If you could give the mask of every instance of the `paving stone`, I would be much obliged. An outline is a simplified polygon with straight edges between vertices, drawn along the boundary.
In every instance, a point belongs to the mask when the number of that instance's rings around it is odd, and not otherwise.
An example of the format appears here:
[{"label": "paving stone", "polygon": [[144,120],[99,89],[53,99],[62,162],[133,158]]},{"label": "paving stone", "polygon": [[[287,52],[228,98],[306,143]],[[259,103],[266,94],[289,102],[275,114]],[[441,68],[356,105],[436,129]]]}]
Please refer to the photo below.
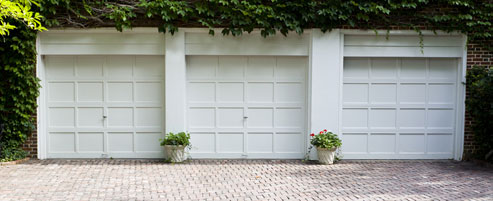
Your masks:
[{"label": "paving stone", "polygon": [[305,164],[298,160],[194,160],[181,164],[166,164],[156,160],[32,160],[22,164],[7,166],[0,166],[0,200],[154,200],[360,200],[493,200],[493,170],[476,166],[470,163],[441,160],[379,161],[343,161],[335,165],[325,165]]}]

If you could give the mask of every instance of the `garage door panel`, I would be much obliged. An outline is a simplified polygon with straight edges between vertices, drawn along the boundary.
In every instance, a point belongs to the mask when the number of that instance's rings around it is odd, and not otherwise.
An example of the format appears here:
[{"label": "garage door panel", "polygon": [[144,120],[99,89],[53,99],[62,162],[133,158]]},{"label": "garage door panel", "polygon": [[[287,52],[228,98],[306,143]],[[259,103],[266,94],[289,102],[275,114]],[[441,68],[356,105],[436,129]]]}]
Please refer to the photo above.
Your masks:
[{"label": "garage door panel", "polygon": [[136,118],[135,116],[136,122],[136,127],[155,127],[160,128],[163,122],[162,115],[163,117],[161,108],[135,108]]},{"label": "garage door panel", "polygon": [[410,108],[412,109],[402,109],[398,110],[397,124],[400,129],[406,129],[413,128],[424,129],[426,125],[426,113],[425,109],[421,108],[422,109],[414,109]]},{"label": "garage door panel", "polygon": [[76,76],[82,78],[101,78],[103,75],[103,65],[105,61],[105,57],[101,56],[77,56],[76,63]]},{"label": "garage door panel", "polygon": [[369,97],[369,85],[365,83],[366,84],[362,84],[348,83],[349,84],[344,84],[343,89],[344,90],[343,101],[346,104],[363,104],[368,103]]},{"label": "garage door panel", "polygon": [[162,82],[136,82],[135,85],[135,90],[136,94],[135,99],[136,102],[162,102],[163,96],[164,91]]},{"label": "garage door panel", "polygon": [[74,133],[70,133],[64,132],[65,133],[60,132],[58,133],[50,132],[49,135],[49,142],[50,148],[49,146],[49,151],[55,153],[71,153],[75,152],[75,137]]},{"label": "garage door panel", "polygon": [[457,71],[455,67],[457,66],[456,61],[457,60],[445,59],[431,59],[433,60],[429,60],[429,77],[432,79],[447,79],[456,78],[456,73]]},{"label": "garage door panel", "polygon": [[304,147],[302,142],[303,141],[302,136],[304,136],[300,133],[277,133],[274,137],[275,140],[274,145],[274,149],[276,153],[302,153],[302,147]]},{"label": "garage door panel", "polygon": [[[47,56],[46,63],[47,83],[64,83],[64,85],[48,84],[48,131],[58,133],[70,133],[71,136],[54,135],[48,143],[49,157],[89,158],[98,157],[155,157],[163,154],[159,147],[157,136],[162,136],[163,130],[163,103],[164,89],[163,85],[164,57],[160,56],[69,56],[57,57]],[[68,73],[67,68],[72,68],[73,76],[64,78],[59,77]],[[61,145],[64,141],[72,143],[74,148]],[[64,150],[72,150],[65,154],[60,153]],[[135,136],[142,133],[149,133],[149,135]],[[75,97],[76,103],[73,98],[67,98],[67,96]],[[150,146],[143,146],[146,142]],[[150,143],[151,139],[157,142]]]},{"label": "garage door panel", "polygon": [[370,87],[370,102],[373,104],[396,104],[397,94],[396,88],[397,90],[396,84],[391,83],[387,83],[383,84],[384,83],[381,83],[377,84],[372,84]]},{"label": "garage door panel", "polygon": [[139,56],[135,58],[135,61],[134,76],[138,78],[142,77],[146,78],[155,77],[163,77],[164,75],[164,57],[148,56]]},{"label": "garage door panel", "polygon": [[276,65],[276,58],[274,57],[256,56],[258,57],[249,57],[248,59],[247,70],[246,69],[247,75],[247,79],[251,80],[252,79],[271,79],[274,75],[274,69]]},{"label": "garage door panel", "polygon": [[100,153],[104,152],[104,133],[100,132],[88,133],[83,132],[79,132],[78,135],[78,142],[79,146],[78,148],[79,152],[96,152]]},{"label": "garage door panel", "polygon": [[216,114],[215,112],[215,108],[189,108],[189,128],[214,128],[216,120],[215,119]]},{"label": "garage door panel", "polygon": [[267,103],[272,103],[274,99],[274,85],[272,82],[268,83],[260,83],[254,82],[256,83],[249,82],[247,88],[248,92],[247,100],[248,102]]},{"label": "garage door panel", "polygon": [[275,111],[275,127],[278,128],[302,128],[303,126],[303,112],[301,108],[277,108]]},{"label": "garage door panel", "polygon": [[216,87],[214,82],[192,82],[194,83],[189,83],[187,86],[187,100],[190,102],[203,102],[214,103],[216,97],[215,90],[216,92],[215,87]]},{"label": "garage door panel", "polygon": [[108,82],[107,85],[108,92],[107,93],[108,101],[111,102],[132,102],[133,100],[133,83],[131,82]]},{"label": "garage door panel", "polygon": [[454,110],[448,109],[429,109],[427,115],[427,120],[428,125],[427,126],[431,128],[453,128],[454,124]]},{"label": "garage door panel", "polygon": [[272,133],[254,133],[250,132],[249,134],[248,132],[248,142],[252,142],[248,144],[248,152],[251,153],[272,153],[273,151],[273,137],[274,137]]},{"label": "garage door panel", "polygon": [[73,78],[75,74],[75,66],[74,68],[75,63],[74,58],[76,57],[70,56],[51,56],[46,58],[46,66],[49,68],[46,68],[46,75],[47,79],[54,80],[61,80]]},{"label": "garage door panel", "polygon": [[49,82],[48,85],[49,90],[48,91],[48,100],[51,102],[74,102],[75,98],[75,84],[72,82]]},{"label": "garage door panel", "polygon": [[388,59],[385,58],[381,59],[372,59],[371,65],[371,77],[374,78],[388,78],[386,79],[392,78],[396,78],[397,76],[397,69],[396,67],[397,59]]},{"label": "garage door panel", "polygon": [[379,128],[394,129],[396,126],[396,110],[394,109],[383,109],[377,108],[379,109],[371,109],[370,112],[369,117],[369,121],[368,123],[370,128],[374,128],[378,129]]},{"label": "garage door panel", "polygon": [[103,90],[103,83],[101,82],[78,82],[77,85],[77,101],[80,102],[103,102],[104,98]]},{"label": "garage door panel", "polygon": [[394,133],[371,133],[368,139],[368,152],[372,153],[387,154],[395,154],[396,148],[396,134]]},{"label": "garage door panel", "polygon": [[399,137],[399,153],[409,153],[420,154],[424,154],[425,146],[425,134],[423,133],[412,133],[408,134],[401,134]]},{"label": "garage door panel", "polygon": [[243,79],[244,75],[245,68],[247,64],[247,59],[246,57],[238,56],[231,56],[227,57],[219,57],[218,64],[217,77],[220,79],[233,79],[238,78]]},{"label": "garage door panel", "polygon": [[419,79],[426,78],[427,73],[426,70],[426,60],[424,59],[402,59],[401,63],[400,76],[401,79]]},{"label": "garage door panel", "polygon": [[220,133],[217,135],[218,139],[218,153],[243,153],[244,140],[243,133]]},{"label": "garage door panel", "polygon": [[218,118],[217,121],[217,127],[222,128],[243,128],[244,120],[244,109],[242,108],[218,108],[217,111]]},{"label": "garage door panel", "polygon": [[101,129],[104,125],[103,124],[104,109],[102,108],[91,108],[79,107],[77,110],[77,122],[78,122],[77,126],[80,127],[101,127]]},{"label": "garage door panel", "polygon": [[342,136],[343,145],[341,149],[343,153],[347,153],[351,154],[358,153],[367,153],[368,149],[368,134],[366,133],[343,133]]},{"label": "garage door panel", "polygon": [[356,109],[343,109],[343,120],[344,118],[343,124],[343,128],[345,129],[350,128],[348,129],[355,128],[364,128],[362,129],[368,128],[368,109],[354,108]]},{"label": "garage door panel", "polygon": [[400,104],[425,104],[426,100],[426,84],[422,83],[424,84],[400,84],[398,87],[399,91],[399,95],[398,99]]},{"label": "garage door panel", "polygon": [[427,151],[431,153],[446,154],[452,154],[453,152],[453,134],[451,133],[429,133],[427,136]]},{"label": "garage door panel", "polygon": [[133,107],[111,107],[109,108],[108,109],[108,127],[133,127],[134,125],[134,116]]},{"label": "garage door panel", "polygon": [[304,92],[304,88],[303,83],[293,82],[279,82],[274,86],[276,87],[275,92],[276,90],[275,97],[275,101],[279,103],[300,103],[304,102],[304,97],[305,99]]},{"label": "garage door panel", "polygon": [[216,76],[216,71],[218,64],[218,57],[212,56],[194,56],[192,57],[187,57],[187,78],[192,80],[193,79],[214,79]]},{"label": "garage door panel", "polygon": [[293,57],[251,56],[188,56],[187,61],[187,78],[188,128],[192,134],[192,141],[199,143],[199,148],[194,148],[192,157],[209,158],[251,158],[302,157],[303,136],[305,120],[304,116],[306,64],[307,60],[303,57]]},{"label": "garage door panel", "polygon": [[[453,153],[453,142],[455,130],[456,84],[457,63],[455,59],[397,58],[369,58],[363,59],[345,58],[345,71],[350,75],[344,75],[342,124],[343,128],[343,153],[350,159],[392,158],[411,159],[450,158]],[[367,68],[364,67],[365,63],[370,70],[366,78]],[[369,85],[369,91],[365,92],[365,85]],[[365,103],[365,97],[369,98],[369,104]]]},{"label": "garage door panel", "polygon": [[206,132],[202,133],[196,132],[190,132],[191,139],[191,144],[192,146],[190,152],[193,153],[214,153],[215,151],[216,144],[215,133],[211,132],[207,133]]},{"label": "garage door panel", "polygon": [[161,139],[165,136],[161,133],[156,133],[140,132],[136,132],[135,137],[135,148],[136,152],[161,152],[163,148],[160,145],[159,139]]},{"label": "garage door panel", "polygon": [[107,74],[110,79],[123,78],[131,78],[133,75],[133,66],[135,62],[135,57],[133,56],[108,56],[107,61],[106,68]]},{"label": "garage door panel", "polygon": [[73,108],[55,108],[53,107],[48,109],[49,126],[52,127],[74,127],[75,125],[75,109]]},{"label": "garage door panel", "polygon": [[248,108],[248,119],[247,123],[248,128],[272,128],[274,123],[273,121],[274,109],[272,108]]},{"label": "garage door panel", "polygon": [[456,88],[454,84],[430,84],[428,88],[428,103],[433,104],[452,104],[454,103],[455,89]]},{"label": "garage door panel", "polygon": [[277,57],[277,65],[275,70],[275,74],[276,78],[281,79],[291,79],[289,80],[295,79],[304,80],[305,78],[306,63],[306,58],[302,57]]},{"label": "garage door panel", "polygon": [[350,78],[363,79],[368,78],[369,74],[369,67],[368,62],[369,64],[369,59],[365,58],[348,58],[344,60],[344,69],[343,74],[344,78]]},{"label": "garage door panel", "polygon": [[217,102],[244,102],[244,83],[242,82],[236,82],[238,83],[232,82],[220,82],[218,83],[217,84],[217,96],[216,98]]}]

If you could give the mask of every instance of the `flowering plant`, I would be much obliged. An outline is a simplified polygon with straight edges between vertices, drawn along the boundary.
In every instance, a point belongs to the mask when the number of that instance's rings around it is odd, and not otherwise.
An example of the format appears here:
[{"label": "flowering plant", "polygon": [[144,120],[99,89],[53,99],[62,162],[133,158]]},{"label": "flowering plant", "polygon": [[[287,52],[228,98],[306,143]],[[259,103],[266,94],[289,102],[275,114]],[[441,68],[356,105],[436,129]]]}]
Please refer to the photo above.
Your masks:
[{"label": "flowering plant", "polygon": [[326,130],[321,131],[316,135],[313,133],[310,134],[311,138],[311,144],[319,148],[324,148],[331,149],[340,147],[342,145],[342,141],[339,139],[337,135],[325,129]]}]

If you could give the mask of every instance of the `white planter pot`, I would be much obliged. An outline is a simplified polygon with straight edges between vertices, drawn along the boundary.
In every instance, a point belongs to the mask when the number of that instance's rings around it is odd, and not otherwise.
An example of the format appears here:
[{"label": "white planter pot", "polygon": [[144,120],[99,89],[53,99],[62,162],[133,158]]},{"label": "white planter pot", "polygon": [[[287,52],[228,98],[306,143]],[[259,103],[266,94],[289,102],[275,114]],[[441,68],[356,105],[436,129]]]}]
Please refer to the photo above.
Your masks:
[{"label": "white planter pot", "polygon": [[167,159],[170,159],[172,163],[173,162],[183,162],[185,159],[185,146],[181,145],[164,145],[165,150]]},{"label": "white planter pot", "polygon": [[317,151],[318,159],[321,164],[333,164],[335,157],[335,152],[337,148],[330,149],[330,150],[326,148],[321,148],[317,147]]}]

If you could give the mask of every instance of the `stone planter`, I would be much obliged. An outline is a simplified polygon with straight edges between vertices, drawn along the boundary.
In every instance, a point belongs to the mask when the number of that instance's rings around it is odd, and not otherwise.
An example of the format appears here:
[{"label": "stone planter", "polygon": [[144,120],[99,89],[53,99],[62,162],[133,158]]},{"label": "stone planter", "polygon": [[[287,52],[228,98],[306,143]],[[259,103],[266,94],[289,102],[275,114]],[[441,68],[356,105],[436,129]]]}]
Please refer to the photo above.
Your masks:
[{"label": "stone planter", "polygon": [[165,150],[167,159],[171,160],[171,162],[183,162],[185,159],[185,146],[181,145],[164,145]]},{"label": "stone planter", "polygon": [[318,159],[321,164],[333,164],[335,157],[335,153],[337,149],[337,148],[328,149],[326,148],[321,148],[317,147],[317,151]]}]

